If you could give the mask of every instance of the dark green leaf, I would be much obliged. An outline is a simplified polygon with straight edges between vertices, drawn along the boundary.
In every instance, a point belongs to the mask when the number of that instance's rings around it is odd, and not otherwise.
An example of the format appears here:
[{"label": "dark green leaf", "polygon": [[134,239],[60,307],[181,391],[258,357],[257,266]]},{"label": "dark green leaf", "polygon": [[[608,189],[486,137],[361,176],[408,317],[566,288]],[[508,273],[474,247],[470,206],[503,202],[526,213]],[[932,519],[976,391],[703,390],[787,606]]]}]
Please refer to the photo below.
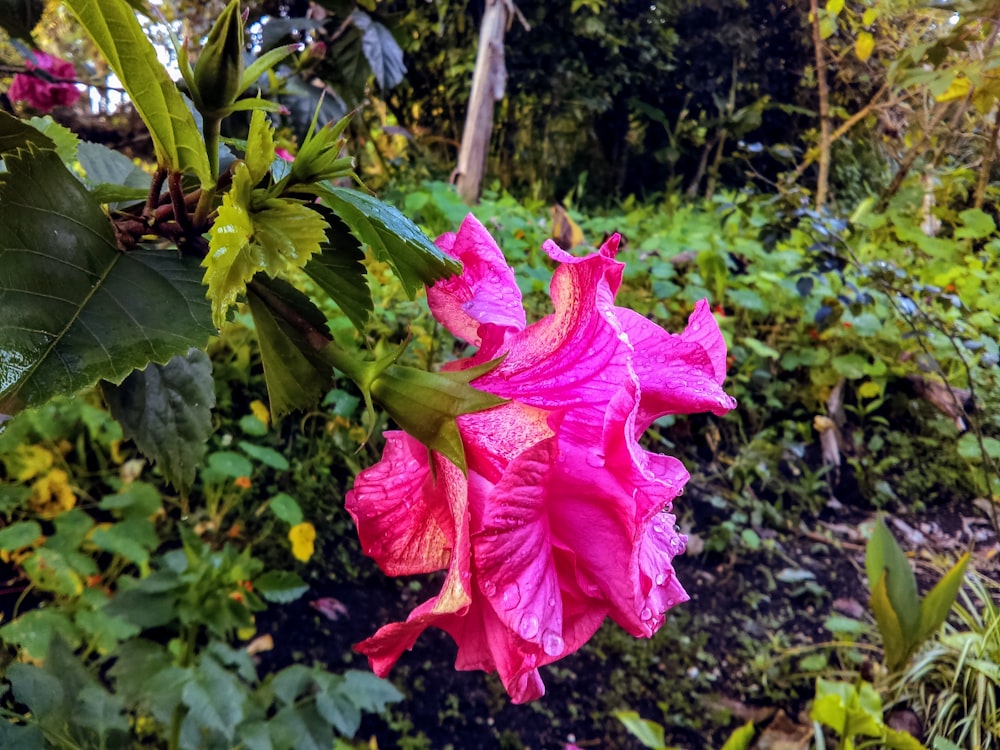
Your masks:
[{"label": "dark green leaf", "polygon": [[889,570],[883,570],[882,576],[877,580],[873,588],[869,603],[881,635],[886,667],[891,671],[896,671],[903,666],[910,653],[897,613],[890,601],[888,594],[886,581],[889,575]]},{"label": "dark green leaf", "polygon": [[[313,702],[301,706],[285,705],[272,720],[272,736],[277,747],[288,747],[297,750],[328,750],[334,744],[334,734],[330,725],[318,712]],[[286,744],[290,739],[292,744]]]},{"label": "dark green leaf", "polygon": [[204,186],[214,181],[204,142],[193,117],[177,87],[157,58],[156,52],[140,25],[132,8],[122,0],[66,0],[66,4],[77,18],[118,76],[151,135],[159,166],[175,171],[193,173]]},{"label": "dark green leaf", "polygon": [[309,588],[297,573],[290,571],[271,570],[254,580],[254,587],[265,600],[275,603],[286,603],[296,600],[302,596]]},{"label": "dark green leaf", "polygon": [[4,158],[20,149],[27,149],[30,145],[40,150],[55,150],[56,146],[52,139],[28,123],[5,112],[0,111],[0,157]]},{"label": "dark green leaf", "polygon": [[382,91],[392,88],[401,82],[406,73],[406,69],[402,51],[389,29],[360,10],[355,9],[350,16],[353,23],[362,33],[362,51],[376,79],[377,84]]},{"label": "dark green leaf", "polygon": [[338,306],[359,331],[363,330],[373,309],[373,303],[367,279],[367,272],[362,262],[364,257],[359,243],[340,218],[328,211],[323,211],[324,216],[328,222],[327,234],[329,241],[323,244],[321,253],[313,256],[303,269],[310,277]]},{"label": "dark green leaf", "polygon": [[361,711],[358,707],[345,692],[334,691],[321,691],[316,696],[315,703],[318,713],[343,736],[353,737],[360,726],[361,720]]},{"label": "dark green leaf", "polygon": [[18,725],[2,721],[0,725],[0,746],[9,750],[46,750],[44,735],[38,725]]},{"label": "dark green leaf", "polygon": [[[272,415],[276,419],[293,410],[310,408],[332,387],[334,378],[333,368],[325,361],[316,347],[329,340],[325,318],[306,296],[285,282],[258,275],[247,291],[247,298],[257,331]],[[301,321],[315,333],[310,334],[291,324],[284,312]]]},{"label": "dark green leaf", "polygon": [[163,646],[145,639],[135,639],[121,645],[117,651],[115,661],[108,673],[114,682],[115,691],[121,695],[131,696],[134,704],[141,705],[141,697],[146,693],[148,681],[151,676],[171,666],[172,659]]},{"label": "dark green leaf", "polygon": [[53,152],[32,150],[5,159],[9,172],[0,176],[0,306],[5,311],[0,326],[0,412],[12,414],[28,406],[41,404],[59,393],[73,393],[103,378],[119,383],[134,369],[151,361],[164,362],[194,346],[202,346],[212,330],[197,267],[171,253],[151,251],[119,253],[108,218]]},{"label": "dark green leaf", "polygon": [[111,652],[121,643],[139,634],[140,628],[123,617],[109,614],[103,609],[82,610],[76,614],[75,621],[85,634],[87,639],[100,654],[107,654]]},{"label": "dark green leaf", "polygon": [[461,270],[460,264],[442,253],[418,227],[395,208],[359,191],[329,186],[321,192],[322,199],[344,222],[358,239],[369,246],[377,259],[387,262],[391,265],[407,293],[412,297],[421,285],[429,285],[440,279],[458,274]]},{"label": "dark green leaf", "polygon": [[125,436],[134,440],[143,454],[156,461],[167,480],[176,487],[188,490],[194,482],[196,470],[204,455],[206,442],[212,431],[211,410],[216,403],[211,361],[200,349],[192,349],[185,355],[177,355],[164,365],[151,363],[144,370],[132,372],[119,386],[104,384],[103,391],[112,413],[122,426]]}]

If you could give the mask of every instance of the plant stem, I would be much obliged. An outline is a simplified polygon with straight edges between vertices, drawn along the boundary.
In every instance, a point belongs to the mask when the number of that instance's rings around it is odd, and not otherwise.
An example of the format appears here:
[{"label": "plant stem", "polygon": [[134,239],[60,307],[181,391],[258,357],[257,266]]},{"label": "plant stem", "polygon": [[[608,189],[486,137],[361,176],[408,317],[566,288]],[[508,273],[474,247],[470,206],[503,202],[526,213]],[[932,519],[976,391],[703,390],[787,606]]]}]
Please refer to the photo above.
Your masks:
[{"label": "plant stem", "polygon": [[831,127],[826,65],[820,27],[818,0],[810,0],[810,15],[812,23],[812,35],[814,48],[818,97],[819,101],[820,134],[818,146],[818,155],[819,171],[816,190],[815,205],[818,210],[826,203],[828,191],[831,156]]}]

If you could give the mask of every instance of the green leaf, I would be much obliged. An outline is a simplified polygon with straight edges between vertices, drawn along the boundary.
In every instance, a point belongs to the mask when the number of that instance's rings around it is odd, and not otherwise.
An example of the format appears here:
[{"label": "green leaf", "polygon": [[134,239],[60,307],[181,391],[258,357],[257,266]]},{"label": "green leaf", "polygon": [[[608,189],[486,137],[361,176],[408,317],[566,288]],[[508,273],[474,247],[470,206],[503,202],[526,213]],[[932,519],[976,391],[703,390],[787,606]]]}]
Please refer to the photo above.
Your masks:
[{"label": "green leaf", "polygon": [[387,262],[391,265],[407,293],[412,297],[421,285],[430,285],[440,279],[461,273],[461,265],[441,252],[420,229],[395,208],[361,192],[344,188],[328,187],[320,193],[324,203],[338,215],[361,242],[369,246],[377,259]]},{"label": "green leaf", "polygon": [[247,695],[246,689],[238,680],[235,675],[226,670],[213,658],[206,656],[201,659],[192,679],[183,687],[182,698],[184,704],[188,709],[188,713],[184,720],[184,733],[197,738],[204,729],[215,730],[231,742],[235,735],[236,727],[244,717],[243,705]]},{"label": "green leaf", "polygon": [[954,233],[955,237],[961,239],[983,239],[993,234],[996,230],[996,225],[993,218],[987,213],[981,209],[974,208],[965,210],[958,214],[963,226],[956,228]]},{"label": "green leaf", "polygon": [[42,547],[37,549],[27,557],[22,564],[25,572],[34,584],[41,590],[51,592],[57,595],[68,597],[79,596],[83,590],[83,581],[81,577],[68,562],[62,552],[46,547]]},{"label": "green leaf", "polygon": [[15,523],[0,530],[0,550],[9,551],[14,551],[31,546],[42,536],[42,529],[36,521],[23,521]]},{"label": "green leaf", "polygon": [[243,456],[238,453],[231,451],[220,451],[209,454],[208,459],[208,466],[214,471],[227,478],[249,477],[252,473],[253,469],[252,464]]},{"label": "green leaf", "polygon": [[57,635],[72,645],[78,645],[80,638],[79,631],[62,612],[52,609],[35,609],[0,627],[0,638],[6,643],[20,648],[24,655],[32,659],[42,661],[47,658],[53,637]]},{"label": "green leaf", "polygon": [[165,360],[203,344],[212,331],[207,318],[208,309],[191,263],[168,252],[152,251],[118,252],[108,219],[79,182],[68,172],[53,152],[33,150],[6,158],[8,173],[0,175],[0,304],[5,312],[0,322],[0,412],[12,414],[30,405],[38,405],[61,393],[73,393],[103,378],[120,383],[134,368]]},{"label": "green leaf", "polygon": [[1000,440],[989,436],[982,436],[982,449],[976,435],[971,432],[967,432],[957,441],[957,451],[960,456],[972,462],[983,462],[983,452],[992,459],[1000,459]]},{"label": "green leaf", "polygon": [[289,463],[285,456],[271,448],[254,444],[247,441],[242,440],[238,442],[239,447],[249,456],[253,459],[271,468],[281,471],[289,469]]},{"label": "green leaf", "polygon": [[918,646],[933,635],[943,623],[947,617],[962,585],[970,556],[967,552],[947,571],[921,602],[919,612],[919,627],[914,644]]},{"label": "green leaf", "polygon": [[288,571],[271,570],[253,580],[254,587],[264,599],[273,603],[278,603],[282,604],[297,600],[307,591],[309,587],[296,572]]},{"label": "green leaf", "polygon": [[[334,384],[334,371],[317,348],[330,340],[324,316],[307,297],[286,282],[258,277],[248,290],[247,298],[258,336],[262,361],[272,415],[275,420],[294,410],[311,408]],[[312,329],[313,333],[304,332],[301,327],[293,326],[283,312],[301,320]]]},{"label": "green leaf", "polygon": [[125,713],[125,704],[122,696],[112,694],[96,683],[84,687],[77,697],[73,719],[75,725],[93,730],[95,736],[93,740],[97,747],[122,747],[129,732],[129,720]]},{"label": "green leaf", "polygon": [[292,526],[302,523],[304,519],[302,511],[299,505],[295,499],[285,493],[280,493],[271,499],[268,505],[271,510],[278,518]]},{"label": "green leaf", "polygon": [[638,713],[631,711],[617,711],[613,713],[630,733],[645,747],[655,750],[665,750],[664,728],[658,723],[641,718]]},{"label": "green leaf", "polygon": [[349,670],[343,674],[344,681],[342,688],[355,704],[364,711],[375,713],[379,713],[384,711],[388,703],[395,702],[402,700],[404,696],[389,682],[367,671]]},{"label": "green leaf", "polygon": [[905,731],[901,730],[896,730],[889,727],[885,727],[882,739],[885,747],[889,750],[926,750],[926,748],[917,738]]},{"label": "green leaf", "polygon": [[146,519],[151,517],[162,509],[162,500],[159,492],[154,486],[144,482],[133,482],[115,494],[103,496],[98,506],[102,510],[112,511],[117,516],[127,519],[133,518]]},{"label": "green leaf", "polygon": [[68,6],[111,66],[150,132],[159,166],[172,171],[195,174],[204,187],[214,183],[204,142],[194,118],[178,89],[158,60],[156,51],[145,35],[132,8],[123,0],[65,0]]},{"label": "green leaf", "polygon": [[882,639],[886,666],[891,671],[896,671],[902,667],[909,655],[910,651],[904,637],[903,630],[896,611],[890,602],[885,582],[890,572],[885,569],[873,588],[869,603],[876,620]]},{"label": "green leaf", "polygon": [[105,655],[111,653],[123,642],[140,634],[140,628],[123,617],[109,614],[100,609],[84,610],[77,613],[75,621],[85,635],[88,641],[100,654]]},{"label": "green leaf", "polygon": [[832,361],[832,365],[837,374],[851,380],[855,380],[864,377],[869,367],[869,362],[867,358],[859,354],[853,353],[835,356]]},{"label": "green leaf", "polygon": [[38,720],[43,721],[55,714],[61,713],[65,698],[63,686],[58,678],[33,665],[16,662],[7,667],[5,676],[11,683],[15,698],[30,709],[33,716]]},{"label": "green leaf", "polygon": [[322,244],[321,252],[313,256],[304,267],[305,272],[329,297],[339,307],[358,330],[363,331],[373,309],[373,301],[367,278],[367,272],[363,263],[364,255],[358,242],[341,219],[331,212],[326,211],[328,241]]},{"label": "green leaf", "polygon": [[312,701],[301,706],[285,705],[271,720],[272,736],[276,738],[275,744],[280,747],[288,747],[297,750],[329,750],[333,744],[335,735],[328,721],[321,715]]},{"label": "green leaf", "polygon": [[[884,580],[888,599],[897,617],[905,643],[904,650],[911,649],[917,636],[920,620],[920,603],[915,575],[903,551],[880,517],[876,523],[867,546],[865,564],[869,582],[873,589],[875,581]],[[883,570],[887,573],[884,577]]]},{"label": "green leaf", "polygon": [[752,742],[755,733],[753,721],[748,721],[732,733],[723,746],[722,750],[747,750]]},{"label": "green leaf", "polygon": [[748,337],[744,337],[741,342],[758,356],[771,359],[777,359],[781,356],[780,352],[756,339]]},{"label": "green leaf", "polygon": [[91,540],[95,546],[110,553],[119,555],[130,562],[141,565],[148,562],[150,552],[154,551],[160,542],[153,523],[145,519],[133,518],[113,524],[96,528],[91,535]]},{"label": "green leaf", "polygon": [[28,122],[35,128],[46,135],[52,142],[57,153],[65,165],[71,167],[76,162],[80,142],[78,136],[65,126],[57,122],[47,115],[43,117],[32,117]]},{"label": "green leaf", "polygon": [[188,489],[193,485],[197,467],[204,456],[206,441],[213,430],[211,412],[215,404],[215,392],[211,361],[202,350],[192,349],[185,355],[175,355],[165,366],[152,363],[143,370],[133,372],[118,386],[107,384],[102,389],[112,414],[121,423],[125,437],[133,439],[143,454],[157,463],[169,483],[181,489]]}]

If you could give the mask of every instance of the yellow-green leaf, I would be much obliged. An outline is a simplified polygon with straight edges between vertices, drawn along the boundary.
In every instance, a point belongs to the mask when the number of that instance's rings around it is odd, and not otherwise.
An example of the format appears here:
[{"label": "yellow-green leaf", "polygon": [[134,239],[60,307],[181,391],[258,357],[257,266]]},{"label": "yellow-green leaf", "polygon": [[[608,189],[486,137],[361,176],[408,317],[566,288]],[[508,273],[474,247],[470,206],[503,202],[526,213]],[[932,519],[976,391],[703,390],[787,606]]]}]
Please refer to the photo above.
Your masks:
[{"label": "yellow-green leaf", "polygon": [[865,9],[862,15],[862,24],[866,27],[872,26],[878,18],[878,9],[873,7]]},{"label": "yellow-green leaf", "polygon": [[870,58],[875,46],[875,41],[873,36],[870,32],[862,31],[858,35],[855,45],[855,52],[859,60],[865,62]]},{"label": "yellow-green leaf", "polygon": [[319,213],[302,204],[280,199],[268,201],[264,210],[251,212],[254,240],[261,248],[261,255],[264,265],[263,270],[273,277],[289,266],[302,268],[326,239],[326,223]]},{"label": "yellow-green leaf", "polygon": [[948,614],[964,581],[965,571],[970,558],[969,553],[965,553],[945,574],[920,603],[920,625],[917,637],[917,644],[921,643],[932,635],[942,625]]},{"label": "yellow-green leaf", "polygon": [[121,81],[137,111],[149,130],[160,167],[195,174],[204,185],[214,182],[205,146],[197,125],[180,92],[159,61],[155,50],[145,35],[131,7],[123,0],[66,0],[66,4],[79,21]]},{"label": "yellow-green leaf", "polygon": [[832,15],[836,16],[842,11],[845,5],[845,0],[828,0],[826,4],[826,11]]},{"label": "yellow-green leaf", "polygon": [[213,323],[220,328],[225,321],[227,310],[245,290],[246,284],[263,265],[251,242],[253,229],[249,211],[250,173],[245,164],[239,164],[234,175],[232,188],[224,197],[211,231],[209,251],[202,264],[206,269],[203,281],[208,287],[207,296],[211,299]]},{"label": "yellow-green leaf", "polygon": [[935,97],[936,101],[941,102],[946,102],[965,98],[969,93],[972,87],[970,79],[964,75],[958,74],[952,81],[946,90],[942,93]]},{"label": "yellow-green leaf", "polygon": [[909,652],[897,614],[889,600],[886,582],[889,571],[885,571],[873,588],[870,600],[870,606],[875,617],[882,639],[886,666],[891,671],[895,671],[901,668],[904,664]]},{"label": "yellow-green leaf", "polygon": [[245,159],[250,175],[252,184],[257,184],[269,170],[273,160],[275,151],[273,134],[274,129],[264,112],[258,109],[253,112],[251,119],[246,148]]}]

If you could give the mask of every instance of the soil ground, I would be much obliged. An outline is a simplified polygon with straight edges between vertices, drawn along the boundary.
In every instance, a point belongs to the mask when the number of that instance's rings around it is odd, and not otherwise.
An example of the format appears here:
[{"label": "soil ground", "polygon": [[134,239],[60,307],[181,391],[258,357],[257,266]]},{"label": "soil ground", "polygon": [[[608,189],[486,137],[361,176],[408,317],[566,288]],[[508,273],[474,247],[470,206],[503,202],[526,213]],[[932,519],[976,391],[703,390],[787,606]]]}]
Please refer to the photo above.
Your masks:
[{"label": "soil ground", "polygon": [[[429,629],[401,659],[389,677],[407,695],[386,720],[367,720],[360,735],[384,748],[560,750],[573,741],[581,748],[641,748],[641,744],[625,731],[612,712],[631,709],[666,726],[667,744],[688,750],[719,748],[732,730],[748,720],[791,736],[809,729],[806,711],[818,669],[859,668],[860,651],[823,648],[833,637],[822,623],[833,614],[869,622],[864,564],[864,533],[875,517],[871,509],[847,508],[834,501],[820,516],[802,520],[795,529],[759,529],[757,550],[735,545],[731,554],[698,552],[699,540],[694,538],[688,553],[675,561],[679,577],[691,596],[651,641],[635,640],[608,621],[586,648],[542,670],[547,693],[539,702],[512,706],[495,675],[457,672],[453,667],[456,648],[446,633]],[[294,662],[323,664],[335,671],[348,667],[367,669],[365,660],[350,648],[386,622],[399,620],[439,587],[439,578],[423,577],[400,581],[386,578],[352,543],[345,548],[325,551],[326,570],[310,565],[311,592],[297,602],[263,614],[259,631],[273,634],[276,649],[261,655],[262,666],[270,671]],[[913,555],[923,591],[937,574],[930,561],[977,548],[980,570],[997,572],[996,540],[985,517],[974,508],[957,505],[926,510],[918,517],[894,516],[890,523],[894,534]],[[316,607],[330,598],[344,605],[333,620]],[[701,501],[686,497],[696,514]]]}]

